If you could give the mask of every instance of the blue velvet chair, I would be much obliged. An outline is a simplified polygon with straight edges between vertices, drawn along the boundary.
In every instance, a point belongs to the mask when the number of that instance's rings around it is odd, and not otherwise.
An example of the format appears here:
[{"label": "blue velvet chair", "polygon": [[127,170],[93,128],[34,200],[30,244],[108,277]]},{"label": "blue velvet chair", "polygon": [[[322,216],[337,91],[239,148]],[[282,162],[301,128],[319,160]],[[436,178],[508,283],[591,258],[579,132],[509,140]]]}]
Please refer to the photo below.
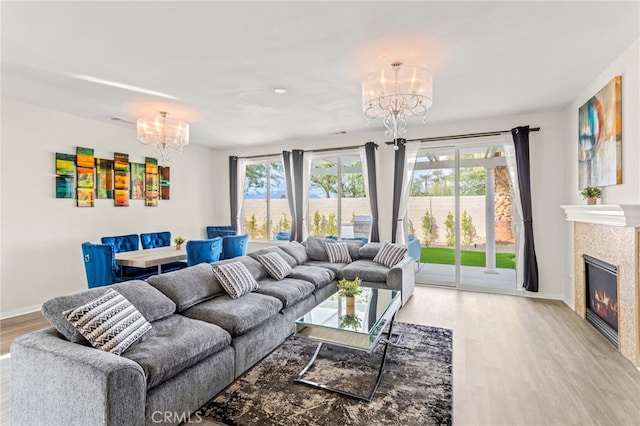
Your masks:
[{"label": "blue velvet chair", "polygon": [[220,237],[216,237],[216,238],[204,240],[190,240],[186,242],[187,260],[188,267],[201,263],[213,263],[219,261],[222,251],[222,243],[223,239]]},{"label": "blue velvet chair", "polygon": [[[127,235],[113,236],[102,237],[101,240],[102,244],[107,244],[113,246],[115,253],[126,252],[138,250],[140,246],[139,241],[139,236],[136,234],[131,234]],[[126,267],[120,268],[120,266],[116,264],[115,269],[116,274],[122,277],[125,276],[134,276],[150,272],[149,268]]]},{"label": "blue velvet chair", "polygon": [[275,234],[273,239],[279,241],[288,241],[290,240],[291,232],[289,231],[281,231]]},{"label": "blue velvet chair", "polygon": [[115,253],[113,245],[105,244],[93,244],[89,242],[85,242],[81,245],[82,249],[85,270],[89,289],[91,288],[109,285],[123,281],[116,273]]},{"label": "blue velvet chair", "polygon": [[167,231],[163,232],[145,233],[140,234],[140,239],[143,249],[148,249],[160,247],[171,246],[171,233]]},{"label": "blue velvet chair", "polygon": [[221,260],[228,259],[245,255],[247,250],[248,241],[249,237],[248,234],[241,234],[239,235],[235,235],[222,237],[222,251]]},{"label": "blue velvet chair", "polygon": [[342,240],[350,240],[361,241],[365,244],[367,244],[369,242],[367,237],[349,237],[347,238],[342,238]]},{"label": "blue velvet chair", "polygon": [[235,235],[238,233],[230,226],[207,226],[206,229],[208,239],[212,239],[218,237],[222,237]]},{"label": "blue velvet chair", "polygon": [[[171,246],[172,239],[171,236],[171,232],[167,231],[162,232],[146,233],[140,233],[140,239],[143,249],[148,249]],[[181,269],[187,267],[187,263],[180,261],[165,264],[161,266],[162,273],[169,272]]]},{"label": "blue velvet chair", "polygon": [[415,260],[418,264],[418,269],[420,269],[421,247],[420,240],[416,239],[412,233],[407,236],[407,255]]}]

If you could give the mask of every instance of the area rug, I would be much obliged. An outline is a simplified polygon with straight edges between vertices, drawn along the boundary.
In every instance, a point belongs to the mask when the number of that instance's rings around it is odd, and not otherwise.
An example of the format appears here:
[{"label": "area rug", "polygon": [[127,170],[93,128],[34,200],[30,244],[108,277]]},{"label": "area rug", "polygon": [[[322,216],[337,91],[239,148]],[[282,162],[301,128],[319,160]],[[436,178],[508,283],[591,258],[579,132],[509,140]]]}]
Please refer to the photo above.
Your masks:
[{"label": "area rug", "polygon": [[[369,403],[293,381],[307,364],[318,345],[306,339],[290,337],[278,348],[205,405],[198,412],[199,416],[227,425],[450,425],[452,421],[452,330],[404,323],[394,323],[394,331],[403,333],[396,347],[390,345],[382,380],[373,400]],[[380,344],[373,354],[324,345],[314,365],[305,375],[305,379],[322,383],[360,394],[367,394],[375,381],[384,345]]]}]

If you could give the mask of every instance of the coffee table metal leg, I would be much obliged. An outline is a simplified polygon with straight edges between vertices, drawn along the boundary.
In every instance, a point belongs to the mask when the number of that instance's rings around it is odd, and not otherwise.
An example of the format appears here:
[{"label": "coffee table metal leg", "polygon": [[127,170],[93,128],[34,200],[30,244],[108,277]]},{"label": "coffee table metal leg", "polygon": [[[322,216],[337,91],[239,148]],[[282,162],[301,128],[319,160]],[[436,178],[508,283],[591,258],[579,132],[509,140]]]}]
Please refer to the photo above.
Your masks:
[{"label": "coffee table metal leg", "polygon": [[393,345],[390,340],[392,335],[393,321],[395,319],[395,315],[394,315],[389,326],[389,329],[387,333],[387,339],[383,341],[384,345],[385,345],[375,383],[368,395],[363,395],[357,394],[323,384],[304,379],[303,377],[314,363],[322,347],[323,342],[319,343],[314,354],[307,365],[294,380],[295,381],[314,387],[326,390],[364,401],[369,402],[373,399],[373,397],[379,386],[386,361],[387,353],[389,345]]}]

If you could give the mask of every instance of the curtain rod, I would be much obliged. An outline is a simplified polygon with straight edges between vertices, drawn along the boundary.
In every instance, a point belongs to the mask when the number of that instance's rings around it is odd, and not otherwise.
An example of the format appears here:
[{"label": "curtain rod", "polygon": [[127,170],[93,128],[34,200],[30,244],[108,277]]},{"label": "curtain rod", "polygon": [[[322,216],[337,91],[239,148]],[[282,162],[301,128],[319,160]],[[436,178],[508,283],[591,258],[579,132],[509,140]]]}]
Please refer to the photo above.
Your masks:
[{"label": "curtain rod", "polygon": [[[503,130],[501,131],[497,131],[477,133],[463,134],[455,135],[413,139],[407,140],[407,142],[427,142],[438,141],[451,140],[472,138],[490,136],[495,136],[507,133],[511,133],[511,130]],[[528,129],[532,132],[536,132],[540,130],[540,126]],[[393,145],[395,141],[389,141],[384,143],[388,145]]]},{"label": "curtain rod", "polygon": [[[304,150],[304,152],[327,152],[347,150],[356,149],[365,145],[356,145],[354,146],[350,146],[331,148],[326,148],[314,150]],[[248,156],[238,156],[237,159],[250,159],[263,158],[279,156],[282,154],[280,153],[273,154],[264,154]],[[375,145],[376,149],[378,146],[376,143]]]}]

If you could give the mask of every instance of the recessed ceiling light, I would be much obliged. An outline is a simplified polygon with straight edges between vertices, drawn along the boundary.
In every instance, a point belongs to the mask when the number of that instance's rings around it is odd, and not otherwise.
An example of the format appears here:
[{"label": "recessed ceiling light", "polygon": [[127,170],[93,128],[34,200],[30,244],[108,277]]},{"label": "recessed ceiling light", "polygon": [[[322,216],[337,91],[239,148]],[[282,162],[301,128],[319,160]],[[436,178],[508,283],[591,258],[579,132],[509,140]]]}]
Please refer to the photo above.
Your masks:
[{"label": "recessed ceiling light", "polygon": [[283,88],[278,88],[274,89],[274,92],[278,94],[282,94],[286,93],[287,90]]}]

